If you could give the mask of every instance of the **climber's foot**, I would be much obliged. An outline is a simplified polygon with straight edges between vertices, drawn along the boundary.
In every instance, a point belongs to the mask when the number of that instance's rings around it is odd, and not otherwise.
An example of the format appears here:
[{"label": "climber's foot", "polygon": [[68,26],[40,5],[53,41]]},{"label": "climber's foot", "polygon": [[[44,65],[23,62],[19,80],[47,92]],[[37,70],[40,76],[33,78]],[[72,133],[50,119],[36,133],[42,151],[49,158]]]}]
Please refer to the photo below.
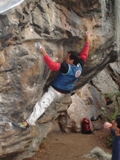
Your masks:
[{"label": "climber's foot", "polygon": [[30,126],[28,124],[25,120],[25,122],[18,123],[16,122],[12,122],[12,125],[18,128],[25,130]]}]

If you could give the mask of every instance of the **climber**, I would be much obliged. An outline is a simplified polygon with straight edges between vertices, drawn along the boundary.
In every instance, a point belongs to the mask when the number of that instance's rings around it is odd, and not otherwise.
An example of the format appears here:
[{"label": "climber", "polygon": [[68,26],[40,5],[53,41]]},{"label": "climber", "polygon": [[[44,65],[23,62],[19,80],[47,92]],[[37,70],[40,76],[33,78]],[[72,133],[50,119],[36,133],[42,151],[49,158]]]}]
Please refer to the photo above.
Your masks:
[{"label": "climber", "polygon": [[38,43],[37,45],[44,58],[45,61],[49,68],[53,71],[59,71],[59,73],[56,78],[54,82],[52,84],[40,99],[35,105],[33,111],[29,117],[26,121],[21,123],[13,122],[12,123],[13,125],[22,129],[26,129],[29,125],[35,125],[36,120],[41,116],[54,100],[59,100],[67,94],[68,94],[71,92],[80,76],[81,75],[84,64],[86,61],[88,57],[89,48],[90,44],[89,39],[90,41],[90,33],[88,32],[85,33],[86,40],[85,45],[81,53],[79,53],[75,51],[69,51],[66,58],[64,62],[60,63],[58,62],[54,62],[49,56],[46,52],[45,48],[43,47]]}]

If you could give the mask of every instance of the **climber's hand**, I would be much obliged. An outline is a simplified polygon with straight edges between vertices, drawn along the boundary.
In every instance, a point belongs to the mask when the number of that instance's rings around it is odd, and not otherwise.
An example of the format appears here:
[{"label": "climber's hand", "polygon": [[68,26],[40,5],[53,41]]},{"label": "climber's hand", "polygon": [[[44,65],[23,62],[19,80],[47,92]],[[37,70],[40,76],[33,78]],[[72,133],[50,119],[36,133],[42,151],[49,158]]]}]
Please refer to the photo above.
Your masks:
[{"label": "climber's hand", "polygon": [[89,31],[86,31],[85,35],[86,37],[86,41],[90,41],[90,35]]}]

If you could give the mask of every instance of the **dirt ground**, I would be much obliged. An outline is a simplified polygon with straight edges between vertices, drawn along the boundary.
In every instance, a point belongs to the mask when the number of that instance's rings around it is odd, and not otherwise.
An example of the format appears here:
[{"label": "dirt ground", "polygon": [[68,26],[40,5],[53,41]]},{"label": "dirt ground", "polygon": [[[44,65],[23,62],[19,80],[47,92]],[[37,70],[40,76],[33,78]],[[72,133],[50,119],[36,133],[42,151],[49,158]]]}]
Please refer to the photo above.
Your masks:
[{"label": "dirt ground", "polygon": [[[107,139],[108,135],[109,137],[109,132],[103,129],[103,130],[96,131],[95,130],[93,134],[72,133],[57,132],[53,132],[49,134],[45,140],[43,142],[39,149],[36,153],[32,158],[24,159],[27,160],[88,160],[87,158],[83,157],[84,154],[88,154],[92,149],[96,147],[100,147],[102,149],[106,152],[111,153],[111,148],[110,148],[106,145]],[[92,160],[96,160],[94,159],[89,159]]]}]

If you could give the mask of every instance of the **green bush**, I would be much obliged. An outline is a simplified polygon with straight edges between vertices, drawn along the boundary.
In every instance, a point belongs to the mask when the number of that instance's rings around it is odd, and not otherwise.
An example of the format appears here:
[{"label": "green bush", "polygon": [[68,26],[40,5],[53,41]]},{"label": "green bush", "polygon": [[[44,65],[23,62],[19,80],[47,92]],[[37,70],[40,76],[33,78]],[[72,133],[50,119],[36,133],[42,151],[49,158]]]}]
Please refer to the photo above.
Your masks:
[{"label": "green bush", "polygon": [[112,147],[112,145],[114,137],[111,133],[107,138],[107,142],[106,142],[108,147]]}]

